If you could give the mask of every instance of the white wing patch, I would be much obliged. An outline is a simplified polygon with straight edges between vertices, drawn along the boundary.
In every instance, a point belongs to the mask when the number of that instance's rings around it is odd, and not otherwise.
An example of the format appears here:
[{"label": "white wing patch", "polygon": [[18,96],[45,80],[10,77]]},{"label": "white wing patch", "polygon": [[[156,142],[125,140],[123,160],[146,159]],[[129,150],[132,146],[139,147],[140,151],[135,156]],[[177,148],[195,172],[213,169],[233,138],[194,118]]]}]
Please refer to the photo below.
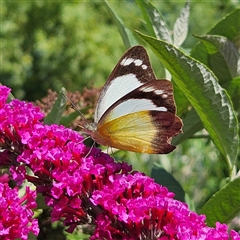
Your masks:
[{"label": "white wing patch", "polygon": [[147,92],[153,92],[157,95],[161,95],[165,92],[164,91],[159,89],[155,89],[155,88],[151,86],[152,87],[143,87],[139,89],[140,91]]},{"label": "white wing patch", "polygon": [[139,59],[128,58],[124,58],[120,63],[120,65],[125,66],[127,66],[131,64],[132,63],[136,64],[134,65],[137,66],[141,66],[143,70],[146,70],[148,68],[147,65],[143,64],[143,61]]},{"label": "white wing patch", "polygon": [[144,64],[140,66],[143,68],[141,69],[146,70],[148,68],[147,65]]},{"label": "white wing patch", "polygon": [[159,107],[154,104],[151,99],[130,99],[126,101],[124,101],[109,111],[107,115],[106,114],[106,119],[103,121],[107,121],[107,122],[117,118],[128,114],[146,110],[151,111],[161,111],[166,112],[167,110],[167,108],[162,106],[163,107]]},{"label": "white wing patch", "polygon": [[117,77],[110,82],[106,89],[101,94],[98,102],[97,105],[95,113],[94,122],[97,123],[101,117],[110,106],[124,96],[130,92],[143,85],[137,78],[135,74],[132,73]]},{"label": "white wing patch", "polygon": [[120,63],[120,65],[125,66],[127,66],[131,64],[134,60],[133,58],[124,58]]},{"label": "white wing patch", "polygon": [[134,66],[141,66],[143,63],[143,61],[139,59],[137,59],[132,62],[136,65]]}]

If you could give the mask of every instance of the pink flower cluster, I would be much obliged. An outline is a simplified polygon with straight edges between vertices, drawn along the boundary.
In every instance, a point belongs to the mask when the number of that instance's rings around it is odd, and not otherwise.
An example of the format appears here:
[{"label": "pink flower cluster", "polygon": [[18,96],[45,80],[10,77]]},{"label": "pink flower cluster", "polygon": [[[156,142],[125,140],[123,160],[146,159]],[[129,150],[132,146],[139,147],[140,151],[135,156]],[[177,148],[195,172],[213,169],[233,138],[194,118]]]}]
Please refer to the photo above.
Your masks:
[{"label": "pink flower cluster", "polygon": [[[217,239],[222,240],[227,239],[240,240],[240,236],[234,231],[228,234],[226,225],[217,223],[215,229],[205,225],[205,216],[196,214],[188,209],[187,205],[173,199],[174,194],[170,192],[164,187],[157,184],[150,178],[138,172],[133,172],[130,166],[125,163],[116,163],[112,158],[95,148],[89,149],[82,143],[83,139],[79,134],[62,126],[54,125],[44,125],[40,120],[44,117],[39,110],[31,104],[15,100],[7,104],[5,103],[10,90],[5,87],[0,87],[0,150],[0,165],[11,166],[12,178],[19,184],[26,179],[37,186],[37,192],[43,195],[48,206],[52,207],[52,221],[64,219],[64,224],[69,227],[67,231],[72,232],[77,225],[90,223],[96,226],[95,231],[91,239],[191,239]],[[26,168],[30,168],[34,175],[28,175]],[[0,217],[0,226],[2,222]],[[0,230],[0,239],[2,234]]]},{"label": "pink flower cluster", "polygon": [[24,197],[20,198],[18,196],[18,188],[11,189],[7,184],[0,183],[0,239],[4,240],[15,239],[19,238],[24,240],[28,239],[28,233],[33,232],[36,236],[39,232],[37,220],[32,218],[33,217],[33,213],[32,209],[36,208],[36,192],[28,190],[30,189],[26,187],[26,193]]}]

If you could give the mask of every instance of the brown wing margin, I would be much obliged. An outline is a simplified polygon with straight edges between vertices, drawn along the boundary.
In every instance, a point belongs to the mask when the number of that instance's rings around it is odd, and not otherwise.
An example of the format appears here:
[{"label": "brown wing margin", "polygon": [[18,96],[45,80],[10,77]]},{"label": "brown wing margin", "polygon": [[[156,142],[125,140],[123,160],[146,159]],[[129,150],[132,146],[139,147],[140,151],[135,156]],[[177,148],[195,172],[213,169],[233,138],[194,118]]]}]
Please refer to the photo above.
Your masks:
[{"label": "brown wing margin", "polygon": [[[122,76],[131,73],[135,74],[139,81],[143,83],[143,84],[150,81],[155,80],[156,80],[156,78],[149,59],[147,52],[144,47],[139,45],[140,46],[135,46],[129,49],[120,59],[110,75],[106,83],[107,84],[111,81],[118,76]],[[144,63],[141,64],[147,65],[147,69],[144,69],[139,66],[137,66],[133,63],[130,64],[126,66],[122,66],[121,63],[124,58],[131,58],[135,60],[140,60]]]},{"label": "brown wing margin", "polygon": [[128,114],[123,117],[117,118],[109,122],[107,122],[98,129],[98,132],[95,132],[92,136],[94,140],[103,145],[111,146],[117,148],[130,151],[154,154],[165,154],[170,152],[174,150],[175,146],[171,145],[172,137],[176,135],[181,132],[182,124],[181,120],[174,114],[169,112],[155,111],[142,111]]},{"label": "brown wing margin", "polygon": [[183,125],[181,120],[179,117],[172,113],[168,112],[150,111],[149,114],[150,114],[152,118],[152,122],[157,129],[158,129],[156,133],[154,138],[152,140],[152,149],[154,149],[154,153],[162,154],[163,153],[168,153],[172,151],[176,148],[175,146],[171,145],[172,138],[182,132],[182,127]]}]

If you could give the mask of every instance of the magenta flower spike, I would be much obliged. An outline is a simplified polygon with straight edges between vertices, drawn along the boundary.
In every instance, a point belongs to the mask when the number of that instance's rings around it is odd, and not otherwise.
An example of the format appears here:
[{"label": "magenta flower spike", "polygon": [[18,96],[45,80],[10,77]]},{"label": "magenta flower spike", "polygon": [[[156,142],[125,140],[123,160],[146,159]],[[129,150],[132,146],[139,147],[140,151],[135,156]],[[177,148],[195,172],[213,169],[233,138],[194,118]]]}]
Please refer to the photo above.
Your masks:
[{"label": "magenta flower spike", "polygon": [[28,190],[30,189],[26,187],[26,193],[24,197],[20,198],[18,196],[18,188],[11,189],[7,184],[0,183],[0,239],[4,240],[15,239],[19,239],[28,240],[28,234],[31,232],[37,235],[39,231],[37,220],[32,218],[33,217],[33,213],[32,209],[36,208],[36,192]]},{"label": "magenta flower spike", "polygon": [[[178,240],[195,239],[226,240],[230,239],[240,240],[239,234],[234,231],[228,232],[226,224],[217,223],[215,228],[208,227],[205,222],[206,217],[190,211],[186,204],[173,199],[174,195],[165,187],[158,185],[154,180],[143,174],[132,170],[131,166],[124,163],[114,162],[113,158],[96,148],[90,149],[83,144],[83,137],[77,133],[63,126],[53,125],[45,125],[42,121],[44,116],[38,108],[29,103],[17,100],[7,103],[5,102],[10,91],[7,87],[0,86],[0,166],[9,166],[14,180],[19,186],[25,179],[36,185],[36,192],[44,195],[46,204],[52,209],[51,216],[53,221],[64,219],[64,225],[68,227],[68,232],[72,232],[78,225],[85,224],[95,225],[95,231],[90,239],[149,239]],[[16,196],[16,189],[12,190],[5,185],[0,185],[0,197],[2,205],[0,223],[0,239],[13,239],[8,226],[12,224],[11,215],[6,204],[10,205],[9,199],[10,194],[15,195],[10,199],[16,199],[16,203],[20,201],[18,207],[22,206],[27,201],[24,211],[28,209],[29,213],[23,218],[19,218],[19,233],[23,240],[29,230],[38,234],[36,223],[32,218],[32,208],[36,206],[33,193],[27,190],[27,196],[24,201],[18,200]],[[32,223],[28,229],[21,228],[22,224],[28,225]],[[34,174],[28,175],[27,167]],[[15,214],[21,211],[16,207]],[[8,234],[10,238],[2,238]],[[9,193],[3,195],[4,191]]]}]

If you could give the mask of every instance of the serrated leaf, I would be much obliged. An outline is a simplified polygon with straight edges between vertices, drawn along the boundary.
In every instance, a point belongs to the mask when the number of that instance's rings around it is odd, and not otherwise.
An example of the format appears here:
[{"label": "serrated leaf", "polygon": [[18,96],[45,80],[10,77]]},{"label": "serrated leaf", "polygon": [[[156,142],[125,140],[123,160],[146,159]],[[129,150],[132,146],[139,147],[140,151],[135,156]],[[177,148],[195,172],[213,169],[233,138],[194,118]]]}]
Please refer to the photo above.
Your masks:
[{"label": "serrated leaf", "polygon": [[173,138],[172,143],[173,145],[177,145],[194,135],[197,132],[203,129],[203,125],[199,117],[194,109],[193,109],[186,113],[186,114],[182,120],[183,122],[183,133]]},{"label": "serrated leaf", "polygon": [[121,19],[117,14],[111,7],[108,2],[109,1],[104,0],[105,5],[106,7],[109,11],[115,21],[121,36],[123,41],[126,48],[130,48],[132,46],[137,44],[137,43],[133,35],[130,30],[126,27]]},{"label": "serrated leaf", "polygon": [[65,109],[66,105],[66,99],[64,95],[65,94],[66,96],[66,92],[65,88],[62,88],[58,95],[58,97],[53,106],[49,114],[45,117],[44,122],[44,123],[49,125],[52,124],[59,124],[63,113]]},{"label": "serrated leaf", "polygon": [[[235,24],[240,22],[240,8],[238,8],[225,17],[214,26],[207,34],[210,35],[217,35],[225,37],[233,42],[236,47],[240,47],[240,24]],[[191,56],[199,60],[203,63],[208,66],[207,56],[207,52],[203,44],[199,43],[193,48],[191,52]]]},{"label": "serrated leaf", "polygon": [[155,182],[168,188],[168,190],[176,194],[174,198],[180,201],[184,202],[185,200],[185,193],[183,189],[177,180],[169,173],[165,170],[165,169],[154,166],[152,169],[151,173],[151,177],[155,179]]},{"label": "serrated leaf", "polygon": [[177,47],[180,47],[185,40],[187,36],[188,30],[188,23],[190,11],[190,7],[189,2],[186,2],[184,7],[181,10],[179,18],[178,17],[174,25],[173,37],[174,41],[173,40],[173,45]]},{"label": "serrated leaf", "polygon": [[240,42],[240,24],[236,24],[240,22],[240,8],[238,8],[226,16],[213,27],[208,33],[208,34],[213,35],[218,35],[223,36],[234,42],[235,45],[239,47]]},{"label": "serrated leaf", "polygon": [[240,211],[240,177],[234,179],[234,180],[230,182],[223,188],[211,197],[209,201],[204,205],[201,211],[201,213],[206,215],[207,219],[206,218],[207,222],[208,225],[214,227],[216,222],[227,223],[231,221]]},{"label": "serrated leaf", "polygon": [[173,79],[187,98],[198,114],[203,124],[216,146],[224,157],[228,165],[230,173],[232,171],[232,167],[235,162],[238,151],[238,125],[231,102],[226,92],[219,84],[217,79],[214,75],[205,65],[186,55],[172,45],[163,41],[150,37],[138,32],[139,36],[149,44],[153,51],[173,76]]},{"label": "serrated leaf", "polygon": [[218,78],[221,84],[226,85],[231,81],[231,79],[239,75],[240,69],[239,62],[240,56],[237,49],[233,43],[233,42],[229,40],[225,37],[210,35],[207,35],[203,36],[195,36],[200,39],[204,45],[208,54],[208,60],[210,69],[213,71]]},{"label": "serrated leaf", "polygon": [[139,6],[141,10],[146,23],[148,27],[148,29],[151,34],[151,35],[155,36],[159,39],[165,40],[166,41],[172,43],[172,39],[170,33],[170,32],[164,19],[161,15],[159,11],[149,2],[147,2],[140,0],[136,0],[136,1]]}]

